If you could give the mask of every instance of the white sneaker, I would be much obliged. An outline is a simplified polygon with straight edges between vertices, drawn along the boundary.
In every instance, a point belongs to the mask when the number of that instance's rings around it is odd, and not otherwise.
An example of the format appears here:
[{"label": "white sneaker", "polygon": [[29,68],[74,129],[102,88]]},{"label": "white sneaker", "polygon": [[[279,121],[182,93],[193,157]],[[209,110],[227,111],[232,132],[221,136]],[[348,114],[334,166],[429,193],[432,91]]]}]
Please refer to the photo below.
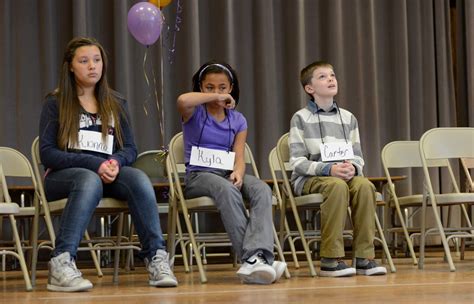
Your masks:
[{"label": "white sneaker", "polygon": [[265,258],[262,253],[255,254],[244,262],[237,272],[237,274],[243,283],[250,284],[270,284],[275,281],[276,277],[276,273],[273,267],[268,264]]},{"label": "white sneaker", "polygon": [[145,260],[145,264],[147,269],[149,273],[149,285],[153,286],[162,287],[176,287],[178,284],[177,280],[170,268],[169,260],[169,256],[167,252],[158,248],[155,255],[150,262],[146,257]]},{"label": "white sneaker", "polygon": [[275,260],[272,265],[272,266],[275,271],[276,275],[274,281],[271,283],[274,283],[278,281],[281,277],[287,267],[287,265],[285,262],[277,261]]},{"label": "white sneaker", "polygon": [[82,273],[78,270],[74,261],[71,257],[69,252],[65,252],[53,258],[52,257],[48,264],[49,271],[47,289],[51,291],[71,292],[88,290],[93,287],[92,283],[88,280],[82,278]]}]

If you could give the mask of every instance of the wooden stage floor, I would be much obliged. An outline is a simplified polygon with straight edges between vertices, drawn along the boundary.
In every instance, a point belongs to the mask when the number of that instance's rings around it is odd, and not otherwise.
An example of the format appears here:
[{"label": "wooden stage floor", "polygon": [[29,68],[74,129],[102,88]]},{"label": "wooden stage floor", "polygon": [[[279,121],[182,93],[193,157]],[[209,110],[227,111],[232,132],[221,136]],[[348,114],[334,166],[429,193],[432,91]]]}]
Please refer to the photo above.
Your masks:
[{"label": "wooden stage floor", "polygon": [[[139,267],[128,273],[121,271],[118,284],[112,284],[112,269],[104,269],[105,276],[101,278],[96,277],[93,269],[83,269],[84,275],[93,282],[94,287],[90,292],[66,293],[50,292],[46,291],[47,271],[39,271],[37,285],[32,293],[25,291],[21,273],[17,271],[0,272],[1,288],[0,303],[164,303],[170,304],[177,303],[266,303],[399,303],[474,303],[474,252],[468,252],[464,261],[455,258],[456,272],[450,272],[447,265],[440,256],[428,258],[424,270],[418,270],[416,266],[411,265],[408,259],[394,259],[398,271],[385,276],[371,277],[358,276],[347,278],[325,278],[319,277],[311,278],[303,262],[300,269],[295,269],[290,262],[291,279],[282,278],[278,283],[269,286],[253,285],[244,285],[240,283],[231,264],[207,266],[208,284],[200,284],[196,267],[191,274],[184,273],[183,266],[177,266],[175,272],[180,284],[177,288],[157,288],[148,286],[147,275],[144,267]],[[315,262],[318,270],[320,262]]]}]

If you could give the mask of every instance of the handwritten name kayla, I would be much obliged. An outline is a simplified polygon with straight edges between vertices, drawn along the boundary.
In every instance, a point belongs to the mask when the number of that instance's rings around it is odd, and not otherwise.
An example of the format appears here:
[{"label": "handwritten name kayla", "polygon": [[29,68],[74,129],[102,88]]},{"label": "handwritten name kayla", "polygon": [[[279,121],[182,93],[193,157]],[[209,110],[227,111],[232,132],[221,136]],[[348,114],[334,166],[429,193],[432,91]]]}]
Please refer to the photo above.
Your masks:
[{"label": "handwritten name kayla", "polygon": [[233,169],[235,157],[235,153],[221,150],[213,149],[206,148],[193,146],[191,150],[190,163],[192,165],[229,170]]},{"label": "handwritten name kayla", "polygon": [[217,165],[222,166],[223,164],[222,159],[218,156],[214,154],[207,156],[204,155],[204,151],[201,149],[199,149],[198,154],[198,160],[202,162],[203,163],[207,164],[208,167],[212,167],[213,165]]}]

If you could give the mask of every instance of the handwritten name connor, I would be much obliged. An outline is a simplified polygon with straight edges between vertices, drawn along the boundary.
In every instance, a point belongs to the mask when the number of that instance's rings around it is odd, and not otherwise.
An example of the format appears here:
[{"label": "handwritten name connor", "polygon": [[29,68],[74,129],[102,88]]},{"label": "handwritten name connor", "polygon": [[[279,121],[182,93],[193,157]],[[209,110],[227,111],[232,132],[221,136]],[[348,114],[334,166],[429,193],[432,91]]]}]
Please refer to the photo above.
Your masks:
[{"label": "handwritten name connor", "polygon": [[80,136],[79,139],[79,145],[81,148],[82,149],[87,150],[91,150],[99,152],[107,153],[108,149],[108,147],[106,143],[95,141],[97,140],[89,140],[84,137],[85,136]]}]

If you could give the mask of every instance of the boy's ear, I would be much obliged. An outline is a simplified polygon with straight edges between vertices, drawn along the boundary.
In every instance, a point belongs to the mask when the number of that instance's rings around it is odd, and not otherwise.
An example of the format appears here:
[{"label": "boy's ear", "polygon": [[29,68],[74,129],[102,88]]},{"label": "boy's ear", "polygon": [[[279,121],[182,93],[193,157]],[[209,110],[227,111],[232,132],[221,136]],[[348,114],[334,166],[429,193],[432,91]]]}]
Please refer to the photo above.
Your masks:
[{"label": "boy's ear", "polygon": [[304,88],[305,92],[311,95],[314,94],[314,88],[309,84],[305,85]]}]

